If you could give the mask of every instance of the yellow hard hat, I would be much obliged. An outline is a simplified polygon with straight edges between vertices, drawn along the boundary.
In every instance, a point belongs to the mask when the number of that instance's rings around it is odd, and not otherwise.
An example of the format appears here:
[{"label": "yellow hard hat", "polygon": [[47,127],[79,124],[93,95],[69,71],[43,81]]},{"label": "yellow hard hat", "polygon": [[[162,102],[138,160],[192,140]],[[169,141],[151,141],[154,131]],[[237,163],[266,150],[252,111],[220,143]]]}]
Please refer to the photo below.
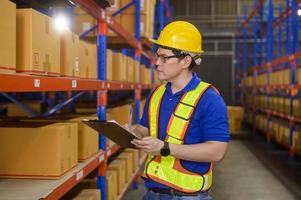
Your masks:
[{"label": "yellow hard hat", "polygon": [[193,53],[200,54],[203,52],[202,47],[202,38],[201,34],[197,28],[192,24],[184,21],[176,21],[166,25],[160,33],[158,40],[150,39],[150,41],[161,46],[163,46],[168,47]]}]

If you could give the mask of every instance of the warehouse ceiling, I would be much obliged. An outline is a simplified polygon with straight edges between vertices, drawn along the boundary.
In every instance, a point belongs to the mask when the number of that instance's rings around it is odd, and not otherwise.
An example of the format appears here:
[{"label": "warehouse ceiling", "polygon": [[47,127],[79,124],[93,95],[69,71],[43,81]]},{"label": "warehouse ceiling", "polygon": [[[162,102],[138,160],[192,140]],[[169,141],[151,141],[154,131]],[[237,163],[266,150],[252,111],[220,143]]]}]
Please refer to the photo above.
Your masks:
[{"label": "warehouse ceiling", "polygon": [[[197,26],[204,32],[218,32],[219,34],[223,32],[235,32],[235,28],[237,25],[237,17],[242,17],[244,12],[244,8],[246,5],[246,11],[247,17],[254,8],[254,0],[170,0],[174,8],[174,15],[176,20],[185,20],[189,21]],[[278,17],[278,6],[280,2],[284,8],[286,4],[286,0],[273,0],[273,4],[275,8],[274,15]],[[266,0],[266,4],[269,2]]]}]

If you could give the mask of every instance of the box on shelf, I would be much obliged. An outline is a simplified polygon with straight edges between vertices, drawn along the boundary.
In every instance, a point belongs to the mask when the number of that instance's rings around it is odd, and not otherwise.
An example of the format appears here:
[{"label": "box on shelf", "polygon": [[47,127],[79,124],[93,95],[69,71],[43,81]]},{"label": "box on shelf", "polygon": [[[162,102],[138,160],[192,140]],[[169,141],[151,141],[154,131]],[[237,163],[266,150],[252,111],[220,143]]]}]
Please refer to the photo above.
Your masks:
[{"label": "box on shelf", "polygon": [[127,67],[126,66],[127,72],[126,71],[127,77],[127,81],[130,82],[134,82],[134,64],[135,60],[134,62],[133,58],[129,57],[126,57]]},{"label": "box on shelf", "polygon": [[129,148],[124,150],[125,153],[129,153],[132,154],[132,163],[133,169],[132,171],[133,173],[138,169],[139,165],[139,151],[136,149],[131,149]]},{"label": "box on shelf", "polygon": [[126,166],[124,170],[124,172],[126,177],[126,181],[127,183],[130,179],[133,173],[133,160],[132,162],[133,157],[131,153],[122,152],[116,159],[117,160],[124,160],[126,162]]},{"label": "box on shelf", "polygon": [[80,70],[80,77],[83,78],[97,79],[97,51],[96,44],[92,43],[90,43],[80,40],[79,43],[79,50]]},{"label": "box on shelf", "polygon": [[[80,35],[86,31],[87,31],[96,25],[97,25],[97,20],[79,7],[75,7],[74,11],[73,20],[73,31],[78,35]],[[96,36],[97,32],[97,28],[88,35],[89,36]]]},{"label": "box on shelf", "polygon": [[113,67],[113,80],[118,81],[126,81],[126,72],[127,72],[125,56],[123,54],[119,53],[113,53],[112,55],[113,63],[112,61]]},{"label": "box on shelf", "polygon": [[123,160],[114,160],[108,165],[107,169],[111,171],[116,171],[117,175],[117,194],[119,195],[122,191],[126,183],[126,179],[124,171],[126,168],[126,162]]},{"label": "box on shelf", "polygon": [[60,35],[55,29],[53,20],[49,17],[32,9],[17,9],[17,30],[17,40],[16,62],[17,72],[23,73],[45,75],[51,75],[56,76],[60,75]]},{"label": "box on shelf", "polygon": [[134,81],[135,83],[139,83],[140,81],[140,75],[141,77],[140,73],[141,75],[140,70],[140,65],[138,61],[134,61]]},{"label": "box on shelf", "polygon": [[83,116],[81,117],[73,118],[68,121],[72,122],[76,122],[78,125],[78,159],[81,161],[85,160],[89,158],[95,154],[99,151],[98,147],[99,139],[99,133],[87,125],[82,122],[83,119],[96,119],[96,117],[93,117]]},{"label": "box on shelf", "polygon": [[230,133],[234,133],[238,132],[241,128],[244,113],[244,109],[242,107],[236,106],[227,106],[228,117],[230,129]]},{"label": "box on shelf", "polygon": [[22,122],[18,123],[9,123],[1,124],[0,131],[0,144],[1,148],[0,155],[0,177],[19,178],[46,179],[57,179],[64,175],[69,170],[77,165],[78,151],[78,126],[74,123],[51,123],[53,124],[38,122]]},{"label": "box on shelf", "polygon": [[107,189],[107,200],[116,200],[117,198],[117,172],[113,170],[107,170],[106,173]]},{"label": "box on shelf", "polygon": [[[19,117],[25,116],[30,117],[31,115],[31,114],[25,111],[16,105],[17,104],[12,103],[8,103],[7,106],[7,116],[21,116]],[[42,102],[36,101],[25,101],[27,102],[22,102],[22,103],[37,114],[41,114],[47,111],[47,109],[46,105],[41,103]]]},{"label": "box on shelf", "polygon": [[106,67],[107,72],[106,70],[107,76],[107,80],[113,80],[113,64],[112,64],[113,62],[112,53],[113,55],[112,50],[108,49],[106,50],[107,56],[106,55],[107,61],[107,69]]},{"label": "box on shelf", "polygon": [[10,1],[5,0],[7,1],[2,0],[0,3],[1,12],[0,13],[0,46],[0,73],[15,73],[16,71],[16,4]]},{"label": "box on shelf", "polygon": [[101,194],[99,189],[83,189],[77,196],[72,199],[74,200],[101,200]]},{"label": "box on shelf", "polygon": [[[132,104],[127,104],[125,105],[112,108],[109,108],[108,111],[109,115],[108,116],[108,120],[113,120],[117,121],[120,125],[128,124],[130,120],[129,121],[130,115],[130,111],[132,108]],[[122,114],[122,115],[120,114],[121,112]],[[132,121],[133,123],[133,120]]]},{"label": "box on shelf", "polygon": [[71,31],[67,29],[62,33],[61,34],[61,49],[60,66],[61,74],[62,76],[75,77],[79,77],[80,75],[80,68],[79,47],[79,38],[76,34]]}]

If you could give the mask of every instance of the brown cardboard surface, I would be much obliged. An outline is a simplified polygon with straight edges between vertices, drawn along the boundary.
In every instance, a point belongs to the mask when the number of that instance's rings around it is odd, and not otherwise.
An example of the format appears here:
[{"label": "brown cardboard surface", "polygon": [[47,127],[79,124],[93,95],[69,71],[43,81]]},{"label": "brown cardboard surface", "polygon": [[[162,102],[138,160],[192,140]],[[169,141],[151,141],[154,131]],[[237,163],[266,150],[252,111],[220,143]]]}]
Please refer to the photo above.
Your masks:
[{"label": "brown cardboard surface", "polygon": [[16,6],[13,2],[6,0],[1,0],[0,3],[1,12],[0,13],[0,46],[0,73],[15,73],[16,63]]},{"label": "brown cardboard surface", "polygon": [[70,169],[77,165],[78,151],[77,153],[78,137],[77,132],[78,126],[74,123],[55,123],[51,124],[43,123],[21,122],[23,123],[11,123],[1,124],[0,133],[0,144],[1,148],[0,155],[0,176],[3,177],[32,178],[43,179],[57,179],[59,178]]},{"label": "brown cardboard surface", "polygon": [[61,75],[64,76],[75,77],[79,77],[80,75],[80,68],[79,47],[79,38],[76,34],[69,30],[65,30],[61,35],[60,45],[61,45],[60,63],[61,69],[60,67]]},{"label": "brown cardboard surface", "polygon": [[[30,117],[31,115],[20,108],[15,104],[13,103],[8,103],[7,106],[7,116],[26,116]],[[27,101],[25,102],[21,102],[24,104],[29,108],[38,114],[40,114],[46,111],[46,106],[45,109],[41,102],[35,101]]]},{"label": "brown cardboard surface", "polygon": [[[73,20],[73,31],[78,35],[82,34],[83,33],[91,28],[97,24],[97,20],[93,17],[87,13],[79,7],[75,7],[74,11]],[[96,35],[97,33],[97,29],[94,30],[94,31],[89,34],[89,36]]]},{"label": "brown cardboard surface", "polygon": [[129,153],[132,154],[132,164],[133,168],[132,172],[134,173],[138,168],[139,164],[139,151],[136,149],[125,149],[124,151],[125,153]]},{"label": "brown cardboard surface", "polygon": [[127,68],[127,73],[126,71],[127,76],[126,80],[129,82],[134,82],[134,64],[135,60],[134,62],[133,58],[129,57],[126,58],[127,63],[126,66],[127,64],[126,70]]},{"label": "brown cardboard surface", "polygon": [[114,160],[108,165],[107,169],[109,170],[116,171],[117,175],[117,191],[118,195],[120,194],[123,189],[125,184],[126,184],[126,179],[124,171],[125,169],[126,162],[123,160]]},{"label": "brown cardboard surface", "polygon": [[126,178],[126,182],[128,182],[132,175],[133,170],[131,169],[133,168],[132,155],[128,153],[123,152],[115,159],[120,160],[124,160],[126,163],[126,167],[124,171],[125,171]]},{"label": "brown cardboard surface", "polygon": [[112,58],[113,60],[112,55],[112,50],[108,49],[107,48],[106,54],[107,52],[107,69],[106,67],[107,73],[107,80],[113,80],[113,68],[112,64],[113,62]]},{"label": "brown cardboard surface", "polygon": [[92,43],[90,43],[80,40],[79,44],[79,48],[80,68],[80,76],[81,78],[85,78],[96,79],[97,77],[97,51],[96,44]]},{"label": "brown cardboard surface", "polygon": [[[113,120],[117,121],[120,125],[128,124],[130,120],[130,112],[132,105],[133,104],[127,104],[125,105],[112,108],[109,108],[108,111],[110,113],[108,117],[108,120]],[[121,112],[122,114],[122,115],[120,114]],[[133,123],[133,118],[132,121]]]},{"label": "brown cardboard surface", "polygon": [[84,119],[95,119],[95,117],[91,117],[83,116],[85,117],[81,117],[70,119],[70,121],[79,123],[78,124],[78,159],[82,161],[82,160],[86,160],[99,151],[98,148],[99,136],[98,132],[88,126],[81,121]]},{"label": "brown cardboard surface", "polygon": [[113,67],[113,80],[120,81],[126,81],[126,63],[125,56],[120,53],[113,53],[112,55],[113,63],[112,61]]},{"label": "brown cardboard surface", "polygon": [[53,20],[49,17],[32,9],[17,9],[17,55],[16,65],[17,67],[17,72],[33,74],[50,75],[60,75],[60,38],[59,33],[55,30]]},{"label": "brown cardboard surface", "polygon": [[75,200],[101,200],[101,195],[100,190],[96,189],[86,189],[82,190],[75,198],[72,199]]},{"label": "brown cardboard surface", "polygon": [[116,200],[117,194],[117,172],[113,170],[108,170],[105,172],[107,172],[106,176],[107,184],[107,200]]}]

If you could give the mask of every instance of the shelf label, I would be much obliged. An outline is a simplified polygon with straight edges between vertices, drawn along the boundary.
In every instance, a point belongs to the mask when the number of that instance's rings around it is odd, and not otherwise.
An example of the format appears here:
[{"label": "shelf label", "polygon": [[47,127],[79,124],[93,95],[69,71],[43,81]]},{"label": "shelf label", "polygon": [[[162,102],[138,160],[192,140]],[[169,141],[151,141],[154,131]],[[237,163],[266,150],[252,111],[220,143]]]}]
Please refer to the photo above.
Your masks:
[{"label": "shelf label", "polygon": [[76,180],[79,181],[82,177],[83,179],[83,170],[80,170],[76,175]]},{"label": "shelf label", "polygon": [[102,154],[99,158],[99,162],[102,162],[104,159],[104,155]]},{"label": "shelf label", "polygon": [[77,80],[72,80],[72,88],[77,88]]},{"label": "shelf label", "polygon": [[39,88],[40,86],[40,79],[34,79],[34,87]]}]

